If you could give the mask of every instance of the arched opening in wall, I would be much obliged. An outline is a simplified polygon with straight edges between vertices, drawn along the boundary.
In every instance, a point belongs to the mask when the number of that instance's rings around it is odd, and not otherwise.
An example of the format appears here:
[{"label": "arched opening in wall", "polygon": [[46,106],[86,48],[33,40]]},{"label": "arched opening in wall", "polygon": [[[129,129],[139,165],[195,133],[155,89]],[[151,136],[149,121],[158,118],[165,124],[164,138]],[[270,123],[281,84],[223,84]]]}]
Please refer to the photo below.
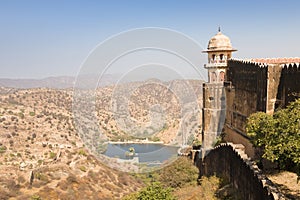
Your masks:
[{"label": "arched opening in wall", "polygon": [[227,59],[230,59],[231,57],[229,53],[227,56]]},{"label": "arched opening in wall", "polygon": [[223,62],[225,61],[224,56],[224,54],[220,54],[220,61]]},{"label": "arched opening in wall", "polygon": [[211,75],[211,82],[216,82],[217,78],[217,76],[215,72],[212,72]]},{"label": "arched opening in wall", "polygon": [[212,60],[214,63],[216,59],[216,55],[214,53],[212,56]]},{"label": "arched opening in wall", "polygon": [[225,81],[225,72],[221,71],[219,75],[219,79],[221,82]]}]

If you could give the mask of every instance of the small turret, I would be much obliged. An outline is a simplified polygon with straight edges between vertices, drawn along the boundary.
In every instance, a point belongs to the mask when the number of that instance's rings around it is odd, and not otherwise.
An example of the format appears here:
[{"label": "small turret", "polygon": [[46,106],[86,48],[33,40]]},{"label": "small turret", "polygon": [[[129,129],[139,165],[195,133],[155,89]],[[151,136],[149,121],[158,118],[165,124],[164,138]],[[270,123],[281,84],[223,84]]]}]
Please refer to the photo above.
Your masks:
[{"label": "small turret", "polygon": [[219,27],[219,32],[209,40],[208,46],[207,50],[203,51],[204,53],[208,53],[208,63],[204,67],[209,70],[208,71],[208,82],[210,83],[219,82],[223,82],[225,79],[227,64],[227,60],[231,58],[232,52],[237,51],[237,50],[232,48],[231,42],[229,38],[223,34],[222,33]]}]

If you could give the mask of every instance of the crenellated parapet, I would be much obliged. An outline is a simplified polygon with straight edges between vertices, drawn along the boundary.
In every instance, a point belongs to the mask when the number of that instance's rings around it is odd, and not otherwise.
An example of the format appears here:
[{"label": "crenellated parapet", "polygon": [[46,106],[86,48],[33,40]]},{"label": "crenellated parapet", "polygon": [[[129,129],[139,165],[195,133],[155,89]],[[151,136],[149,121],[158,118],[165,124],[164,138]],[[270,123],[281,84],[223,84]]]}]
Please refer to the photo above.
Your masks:
[{"label": "crenellated parapet", "polygon": [[268,65],[266,63],[256,62],[251,59],[239,59],[233,58],[229,60],[229,62],[237,64],[250,65],[256,67],[267,67]]},{"label": "crenellated parapet", "polygon": [[284,195],[280,193],[278,189],[262,172],[255,163],[249,158],[245,152],[245,147],[240,144],[224,143],[217,146],[213,149],[202,159],[201,152],[197,152],[194,158],[194,162],[200,171],[200,175],[210,176],[215,175],[227,179],[238,192],[242,199],[248,200],[265,199],[276,199],[274,200],[284,199]]},{"label": "crenellated parapet", "polygon": [[240,143],[246,147],[246,151],[249,156],[255,157],[255,150],[252,146],[246,133],[246,128],[247,118],[252,114],[258,112],[264,112],[272,115],[277,110],[283,108],[291,102],[300,97],[300,58],[263,58],[261,59],[231,59],[228,61],[227,78],[225,82],[226,110],[226,115],[224,129],[225,135],[225,139],[227,142]]},{"label": "crenellated parapet", "polygon": [[282,68],[290,68],[294,67],[299,68],[300,66],[300,58],[298,57],[294,57],[296,58],[268,58],[250,59],[235,59],[237,58],[230,59],[230,62],[246,64],[247,65],[251,65],[259,67],[265,67],[277,65],[281,67]]}]

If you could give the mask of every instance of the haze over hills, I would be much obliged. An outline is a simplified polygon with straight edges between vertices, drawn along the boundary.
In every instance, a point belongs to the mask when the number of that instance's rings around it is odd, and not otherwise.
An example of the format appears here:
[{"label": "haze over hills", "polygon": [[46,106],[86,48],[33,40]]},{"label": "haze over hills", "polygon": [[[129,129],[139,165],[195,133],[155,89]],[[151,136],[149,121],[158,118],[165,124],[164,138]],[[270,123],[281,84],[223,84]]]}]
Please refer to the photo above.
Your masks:
[{"label": "haze over hills", "polygon": [[[74,87],[74,85],[76,81],[76,77],[68,76],[59,76],[55,77],[49,77],[41,79],[16,79],[0,78],[0,86],[4,87],[17,88],[25,89],[34,88],[44,88],[63,89],[70,88]],[[117,79],[114,75],[107,75],[101,79],[101,85],[99,86],[104,86],[116,83]],[[85,80],[82,81],[92,81],[97,83],[97,78],[94,77],[90,75],[88,75],[81,77]]]},{"label": "haze over hills", "polygon": [[[50,77],[39,79],[16,79],[4,78],[0,78],[0,87],[18,88],[22,89],[37,88],[46,88],[61,89],[72,88],[76,82],[76,77],[72,76],[58,76],[54,77]],[[109,74],[104,75],[106,76],[101,77],[100,86],[104,86],[109,85],[116,83],[118,79],[118,75],[116,74],[113,75]],[[89,82],[93,82],[97,83],[98,82],[98,78],[91,75],[85,75],[80,77],[83,79],[80,81]]]},{"label": "haze over hills", "polygon": [[59,77],[51,77],[40,79],[15,79],[1,78],[0,81],[0,86],[4,87],[17,88],[25,88],[23,89],[32,88],[46,87],[49,88],[68,88],[73,87],[74,83],[75,83],[75,79],[74,77],[66,76],[61,76]]},{"label": "haze over hills", "polygon": [[[147,75],[148,76],[144,76],[137,74],[135,74],[129,77],[124,77],[120,74],[105,74],[101,77],[97,77],[91,74],[84,74],[86,75],[81,75],[77,77],[73,76],[60,76],[48,77],[39,79],[29,78],[0,78],[0,87],[17,88],[21,89],[40,88],[45,88],[62,89],[71,88],[75,86],[76,82],[83,83],[86,85],[91,85],[93,89],[93,87],[97,85],[98,87],[102,87],[119,83],[126,83],[138,81],[142,81],[149,80],[151,76]],[[165,81],[170,81],[178,78],[173,79],[164,75],[160,75],[159,79]]]}]

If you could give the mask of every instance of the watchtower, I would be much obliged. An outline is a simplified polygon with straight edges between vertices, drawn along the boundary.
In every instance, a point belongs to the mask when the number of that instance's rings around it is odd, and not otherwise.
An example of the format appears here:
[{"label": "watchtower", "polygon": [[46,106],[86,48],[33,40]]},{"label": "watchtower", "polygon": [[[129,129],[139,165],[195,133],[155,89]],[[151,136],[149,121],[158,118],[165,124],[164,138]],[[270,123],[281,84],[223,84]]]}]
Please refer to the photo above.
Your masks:
[{"label": "watchtower", "polygon": [[233,52],[238,50],[232,48],[231,42],[229,38],[222,33],[219,28],[218,33],[209,40],[208,46],[207,50],[203,51],[203,52],[208,54],[208,64],[203,65],[208,71],[208,82],[203,84],[203,121],[202,144],[202,148],[205,150],[212,148],[218,137],[221,133],[225,120],[225,112],[226,104],[225,97],[224,82],[226,79],[227,62],[231,57]]}]

